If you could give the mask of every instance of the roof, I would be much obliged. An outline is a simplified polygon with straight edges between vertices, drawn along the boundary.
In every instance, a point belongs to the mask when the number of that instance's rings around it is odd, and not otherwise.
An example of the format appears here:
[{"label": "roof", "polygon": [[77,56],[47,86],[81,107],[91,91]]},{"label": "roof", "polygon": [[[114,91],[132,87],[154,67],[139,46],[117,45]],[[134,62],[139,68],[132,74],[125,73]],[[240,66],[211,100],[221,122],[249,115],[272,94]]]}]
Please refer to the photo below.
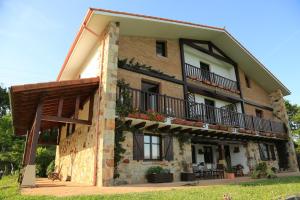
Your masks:
[{"label": "roof", "polygon": [[240,68],[250,77],[262,86],[267,92],[272,92],[278,89],[282,90],[283,95],[289,95],[290,91],[257,59],[239,42],[226,30],[222,28],[204,25],[188,22],[157,17],[109,10],[94,8],[90,8],[87,13],[63,64],[56,80],[64,80],[69,79],[68,74],[72,75],[74,73],[80,68],[84,61],[96,44],[98,39],[95,35],[100,35],[106,26],[111,21],[120,22],[120,35],[142,36],[149,37],[176,39],[182,38],[204,40],[211,41],[226,53],[230,57],[238,63]]},{"label": "roof", "polygon": [[[19,85],[10,87],[9,93],[10,97],[14,131],[15,135],[24,135],[31,129],[34,119],[37,107],[40,101],[43,100],[43,109],[42,114],[45,115],[56,116],[57,114],[59,102],[60,98],[64,98],[62,113],[62,116],[66,117],[70,117],[74,112],[74,107],[77,95],[80,95],[81,102],[84,102],[99,86],[99,78],[97,77],[95,78],[82,79],[67,81],[38,83],[34,84]],[[62,124],[55,122],[42,121],[41,130],[57,127]]]}]

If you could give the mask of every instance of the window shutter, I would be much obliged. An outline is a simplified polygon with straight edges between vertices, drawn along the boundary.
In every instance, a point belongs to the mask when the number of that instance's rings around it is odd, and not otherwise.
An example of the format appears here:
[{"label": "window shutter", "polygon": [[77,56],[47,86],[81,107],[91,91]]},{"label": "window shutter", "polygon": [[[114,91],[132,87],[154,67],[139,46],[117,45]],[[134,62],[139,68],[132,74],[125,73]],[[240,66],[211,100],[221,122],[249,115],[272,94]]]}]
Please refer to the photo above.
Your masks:
[{"label": "window shutter", "polygon": [[138,130],[136,130],[133,134],[133,160],[143,160],[144,158],[144,135],[142,131]]},{"label": "window shutter", "polygon": [[173,161],[173,137],[168,135],[167,134],[164,138],[164,150],[165,160],[171,161],[172,159]]}]

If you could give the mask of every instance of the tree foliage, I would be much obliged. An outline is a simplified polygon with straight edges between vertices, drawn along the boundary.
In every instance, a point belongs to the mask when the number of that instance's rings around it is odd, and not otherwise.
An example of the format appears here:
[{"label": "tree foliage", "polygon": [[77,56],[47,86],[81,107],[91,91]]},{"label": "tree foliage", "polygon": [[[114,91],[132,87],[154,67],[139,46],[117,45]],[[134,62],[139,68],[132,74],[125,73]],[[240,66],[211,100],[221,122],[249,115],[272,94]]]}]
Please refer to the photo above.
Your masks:
[{"label": "tree foliage", "polygon": [[52,161],[54,160],[55,156],[55,151],[53,147],[39,147],[37,148],[36,163],[36,171],[37,175],[41,177],[46,177],[47,175],[47,168]]},{"label": "tree foliage", "polygon": [[6,115],[9,109],[9,95],[8,97],[7,89],[4,87],[0,85],[0,118],[5,115]]},{"label": "tree foliage", "polygon": [[293,135],[297,136],[298,138],[300,135],[300,106],[296,104],[292,104],[288,101],[286,99],[285,103],[287,111],[287,112],[289,119],[290,126],[292,130]]},{"label": "tree foliage", "polygon": [[0,118],[0,168],[5,169],[7,173],[9,170],[17,169],[20,167],[22,159],[24,147],[24,138],[16,137],[13,133],[11,116],[9,115],[5,115]]}]

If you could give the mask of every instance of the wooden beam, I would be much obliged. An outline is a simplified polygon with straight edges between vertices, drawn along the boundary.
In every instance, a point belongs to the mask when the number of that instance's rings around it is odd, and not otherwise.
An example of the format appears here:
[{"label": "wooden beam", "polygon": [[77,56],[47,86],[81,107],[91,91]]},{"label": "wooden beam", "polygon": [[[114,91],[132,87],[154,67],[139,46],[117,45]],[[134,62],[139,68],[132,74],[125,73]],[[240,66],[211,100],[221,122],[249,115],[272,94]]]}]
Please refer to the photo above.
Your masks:
[{"label": "wooden beam", "polygon": [[79,95],[76,97],[75,106],[74,119],[78,119],[79,110],[80,102],[80,96]]},{"label": "wooden beam", "polygon": [[168,131],[171,133],[175,133],[180,131],[181,129],[182,131],[182,127],[175,127],[177,128],[173,128]]},{"label": "wooden beam", "polygon": [[167,125],[158,129],[160,130],[158,131],[163,132],[168,132],[170,130],[171,126],[172,125]]},{"label": "wooden beam", "polygon": [[63,100],[64,102],[63,98],[60,98],[59,101],[58,108],[58,112],[57,116],[60,117],[61,117],[62,113],[63,105]]},{"label": "wooden beam", "polygon": [[61,122],[62,123],[72,123],[76,124],[76,123],[80,124],[91,125],[91,122],[87,120],[75,119],[68,118],[62,117],[53,116],[43,115],[42,118],[43,121]]},{"label": "wooden beam", "polygon": [[37,107],[35,119],[33,125],[32,137],[32,141],[30,149],[30,154],[29,165],[33,165],[35,162],[37,146],[38,142],[39,134],[41,124],[42,108],[43,104],[44,103],[40,102]]},{"label": "wooden beam", "polygon": [[94,107],[93,108],[94,104],[94,93],[92,93],[90,97],[89,108],[89,112],[88,121],[92,122],[93,115],[93,111]]},{"label": "wooden beam", "polygon": [[188,133],[192,131],[192,128],[186,128],[188,129],[181,130],[180,133]]},{"label": "wooden beam", "polygon": [[159,126],[159,124],[157,123],[155,124],[150,125],[145,128],[146,129],[150,131],[157,130],[157,129]]},{"label": "wooden beam", "polygon": [[132,125],[132,120],[127,120],[125,123],[126,126],[129,127],[130,127],[131,123]]},{"label": "wooden beam", "polygon": [[147,122],[141,122],[133,126],[137,129],[139,129],[145,127],[146,123]]}]

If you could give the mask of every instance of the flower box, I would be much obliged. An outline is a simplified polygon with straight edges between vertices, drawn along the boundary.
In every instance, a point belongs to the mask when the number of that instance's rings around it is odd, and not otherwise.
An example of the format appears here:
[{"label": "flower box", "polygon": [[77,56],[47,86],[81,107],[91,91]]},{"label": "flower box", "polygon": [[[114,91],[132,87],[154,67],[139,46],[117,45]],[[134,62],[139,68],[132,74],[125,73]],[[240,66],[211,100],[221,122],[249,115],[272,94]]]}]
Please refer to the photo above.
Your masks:
[{"label": "flower box", "polygon": [[204,83],[210,85],[211,83],[211,82],[207,80],[203,80]]},{"label": "flower box", "polygon": [[219,125],[219,130],[226,131],[228,131],[228,128],[230,127],[223,125]]},{"label": "flower box", "polygon": [[142,113],[141,112],[139,117],[140,119],[149,120],[149,116],[146,114]]},{"label": "flower box", "polygon": [[195,181],[196,179],[196,177],[194,173],[192,173],[182,172],[181,175],[181,181]]},{"label": "flower box", "polygon": [[150,174],[146,175],[146,178],[149,183],[160,183],[173,182],[173,173],[162,173],[158,174]]},{"label": "flower box", "polygon": [[210,129],[219,129],[219,125],[217,125],[209,124],[208,127]]},{"label": "flower box", "polygon": [[199,127],[201,127],[201,129],[204,125],[204,123],[202,122],[196,122],[195,121],[194,126]]},{"label": "flower box", "polygon": [[247,131],[245,129],[241,128],[237,131],[240,133],[247,133]]},{"label": "flower box", "polygon": [[171,123],[173,124],[177,124],[184,125],[185,120],[176,118],[172,120]]},{"label": "flower box", "polygon": [[127,115],[129,116],[127,117],[132,118],[139,118],[139,113],[131,113]]},{"label": "flower box", "polygon": [[184,125],[189,126],[193,126],[195,122],[191,121],[184,120],[183,126]]}]

